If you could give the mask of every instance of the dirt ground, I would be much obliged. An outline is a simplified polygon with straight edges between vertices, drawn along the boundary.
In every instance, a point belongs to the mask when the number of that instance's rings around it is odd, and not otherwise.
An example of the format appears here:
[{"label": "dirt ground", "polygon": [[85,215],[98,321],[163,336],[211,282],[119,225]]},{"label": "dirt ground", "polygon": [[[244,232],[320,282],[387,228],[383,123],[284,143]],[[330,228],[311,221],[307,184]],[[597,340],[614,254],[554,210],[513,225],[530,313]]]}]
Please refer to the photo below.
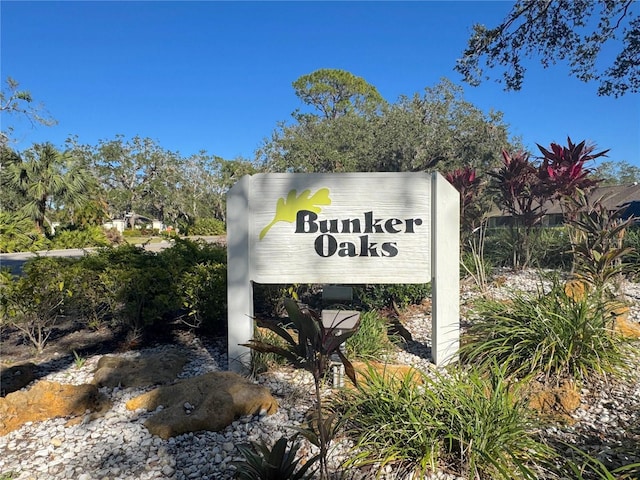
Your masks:
[{"label": "dirt ground", "polygon": [[171,342],[179,332],[183,332],[186,327],[181,324],[171,324],[162,332],[144,336],[125,332],[124,329],[103,327],[96,330],[72,320],[64,320],[54,328],[42,352],[38,353],[33,344],[18,329],[7,327],[0,328],[0,366],[5,367],[31,361],[36,364],[43,364],[67,356],[76,354],[81,357],[120,352],[133,350],[158,343]]}]

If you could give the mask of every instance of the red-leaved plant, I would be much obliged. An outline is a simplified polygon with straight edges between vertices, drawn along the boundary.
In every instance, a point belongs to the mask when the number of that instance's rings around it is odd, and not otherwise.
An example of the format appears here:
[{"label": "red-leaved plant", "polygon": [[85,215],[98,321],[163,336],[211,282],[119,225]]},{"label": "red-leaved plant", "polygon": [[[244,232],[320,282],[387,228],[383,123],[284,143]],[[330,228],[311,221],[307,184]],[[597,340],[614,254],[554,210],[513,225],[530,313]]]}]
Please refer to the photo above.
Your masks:
[{"label": "red-leaved plant", "polygon": [[460,194],[460,218],[462,225],[464,231],[471,231],[479,219],[473,207],[475,205],[481,190],[481,182],[480,177],[476,174],[476,170],[469,166],[446,173],[445,177],[449,182]]},{"label": "red-leaved plant", "polygon": [[474,280],[481,290],[486,289],[486,266],[484,260],[484,242],[485,238],[487,213],[490,207],[487,197],[482,195],[485,185],[472,167],[467,166],[445,174],[445,177],[449,182],[460,194],[461,245],[463,249],[463,255],[461,265]]},{"label": "red-leaved plant", "polygon": [[579,192],[584,192],[597,185],[598,181],[590,177],[591,169],[585,167],[585,163],[606,155],[609,150],[593,153],[595,146],[587,146],[584,140],[576,145],[567,137],[568,146],[564,147],[552,142],[549,150],[537,145],[542,154],[540,169],[541,180],[545,182],[553,198],[558,199],[564,198],[575,199]]},{"label": "red-leaved plant", "polygon": [[595,147],[586,145],[585,141],[575,144],[568,138],[566,148],[552,142],[549,150],[537,144],[542,155],[540,164],[535,164],[529,160],[529,154],[522,152],[513,154],[503,151],[503,164],[498,171],[489,173],[493,179],[492,188],[497,195],[498,204],[513,218],[512,231],[514,235],[514,267],[527,267],[531,256],[531,237],[535,229],[554,202],[560,201],[570,219],[576,215],[569,208],[576,203],[571,201],[579,195],[597,185],[597,180],[590,178],[591,170],[584,165],[588,162],[606,154],[608,150],[594,153]]}]

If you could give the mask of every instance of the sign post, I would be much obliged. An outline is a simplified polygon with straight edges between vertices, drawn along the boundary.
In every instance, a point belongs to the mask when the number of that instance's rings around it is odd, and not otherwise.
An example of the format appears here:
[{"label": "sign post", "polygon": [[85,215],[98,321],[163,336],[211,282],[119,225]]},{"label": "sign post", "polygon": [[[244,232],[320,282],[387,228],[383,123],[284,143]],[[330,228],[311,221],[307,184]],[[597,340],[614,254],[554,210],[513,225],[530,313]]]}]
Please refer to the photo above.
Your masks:
[{"label": "sign post", "polygon": [[346,173],[342,174],[261,174],[244,177],[232,187],[227,195],[228,298],[228,338],[229,370],[244,371],[250,364],[250,349],[240,346],[253,338],[253,283],[323,283],[346,284],[381,283],[432,283],[433,299],[432,360],[439,366],[455,359],[459,344],[459,193],[438,173]]}]

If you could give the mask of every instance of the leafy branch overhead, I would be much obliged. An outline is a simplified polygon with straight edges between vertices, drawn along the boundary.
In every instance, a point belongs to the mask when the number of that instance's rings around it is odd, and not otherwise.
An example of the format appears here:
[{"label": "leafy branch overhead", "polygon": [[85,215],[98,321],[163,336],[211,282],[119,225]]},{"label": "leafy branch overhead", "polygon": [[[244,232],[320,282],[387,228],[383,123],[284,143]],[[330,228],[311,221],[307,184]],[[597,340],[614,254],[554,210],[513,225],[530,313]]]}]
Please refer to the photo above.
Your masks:
[{"label": "leafy branch overhead", "polygon": [[[598,94],[619,96],[640,91],[640,18],[633,9],[633,0],[616,1],[600,0],[559,0],[554,2],[535,0],[518,0],[503,22],[493,29],[476,23],[462,58],[458,60],[455,68],[469,85],[477,85],[487,78],[482,63],[489,69],[503,67],[502,77],[506,90],[521,90],[526,70],[522,59],[529,58],[538,59],[545,69],[559,60],[568,62],[571,74],[584,82],[599,81]],[[610,63],[603,62],[605,46],[612,50]]]},{"label": "leafy branch overhead", "polygon": [[304,190],[299,196],[296,196],[297,192],[296,189],[292,189],[288,194],[286,198],[279,198],[276,207],[276,212],[274,218],[261,232],[259,238],[263,239],[273,225],[281,221],[292,223],[296,220],[297,213],[302,210],[310,211],[318,214],[321,210],[320,205],[331,205],[331,200],[329,197],[329,189],[325,188],[321,188],[316,193],[312,195],[309,189]]}]

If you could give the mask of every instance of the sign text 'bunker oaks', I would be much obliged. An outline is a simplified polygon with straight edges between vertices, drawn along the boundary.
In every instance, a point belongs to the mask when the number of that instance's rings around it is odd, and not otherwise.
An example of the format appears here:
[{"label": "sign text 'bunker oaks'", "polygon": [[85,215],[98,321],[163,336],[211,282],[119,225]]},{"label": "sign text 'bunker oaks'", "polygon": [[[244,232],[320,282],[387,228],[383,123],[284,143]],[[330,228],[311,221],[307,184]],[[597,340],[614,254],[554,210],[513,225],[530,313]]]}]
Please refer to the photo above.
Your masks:
[{"label": "sign text 'bunker oaks'", "polygon": [[[411,234],[416,233],[416,227],[423,225],[423,220],[419,218],[375,218],[373,211],[364,212],[362,218],[332,219],[320,219],[316,213],[308,210],[301,210],[297,212],[295,234],[314,234],[319,233],[314,242],[315,252],[321,257],[330,257],[336,254],[340,257],[395,257],[398,253],[398,243],[394,241],[379,242],[371,241],[368,234]],[[364,234],[355,238],[351,237],[344,239],[343,234]],[[335,235],[341,235],[337,239]]]}]

